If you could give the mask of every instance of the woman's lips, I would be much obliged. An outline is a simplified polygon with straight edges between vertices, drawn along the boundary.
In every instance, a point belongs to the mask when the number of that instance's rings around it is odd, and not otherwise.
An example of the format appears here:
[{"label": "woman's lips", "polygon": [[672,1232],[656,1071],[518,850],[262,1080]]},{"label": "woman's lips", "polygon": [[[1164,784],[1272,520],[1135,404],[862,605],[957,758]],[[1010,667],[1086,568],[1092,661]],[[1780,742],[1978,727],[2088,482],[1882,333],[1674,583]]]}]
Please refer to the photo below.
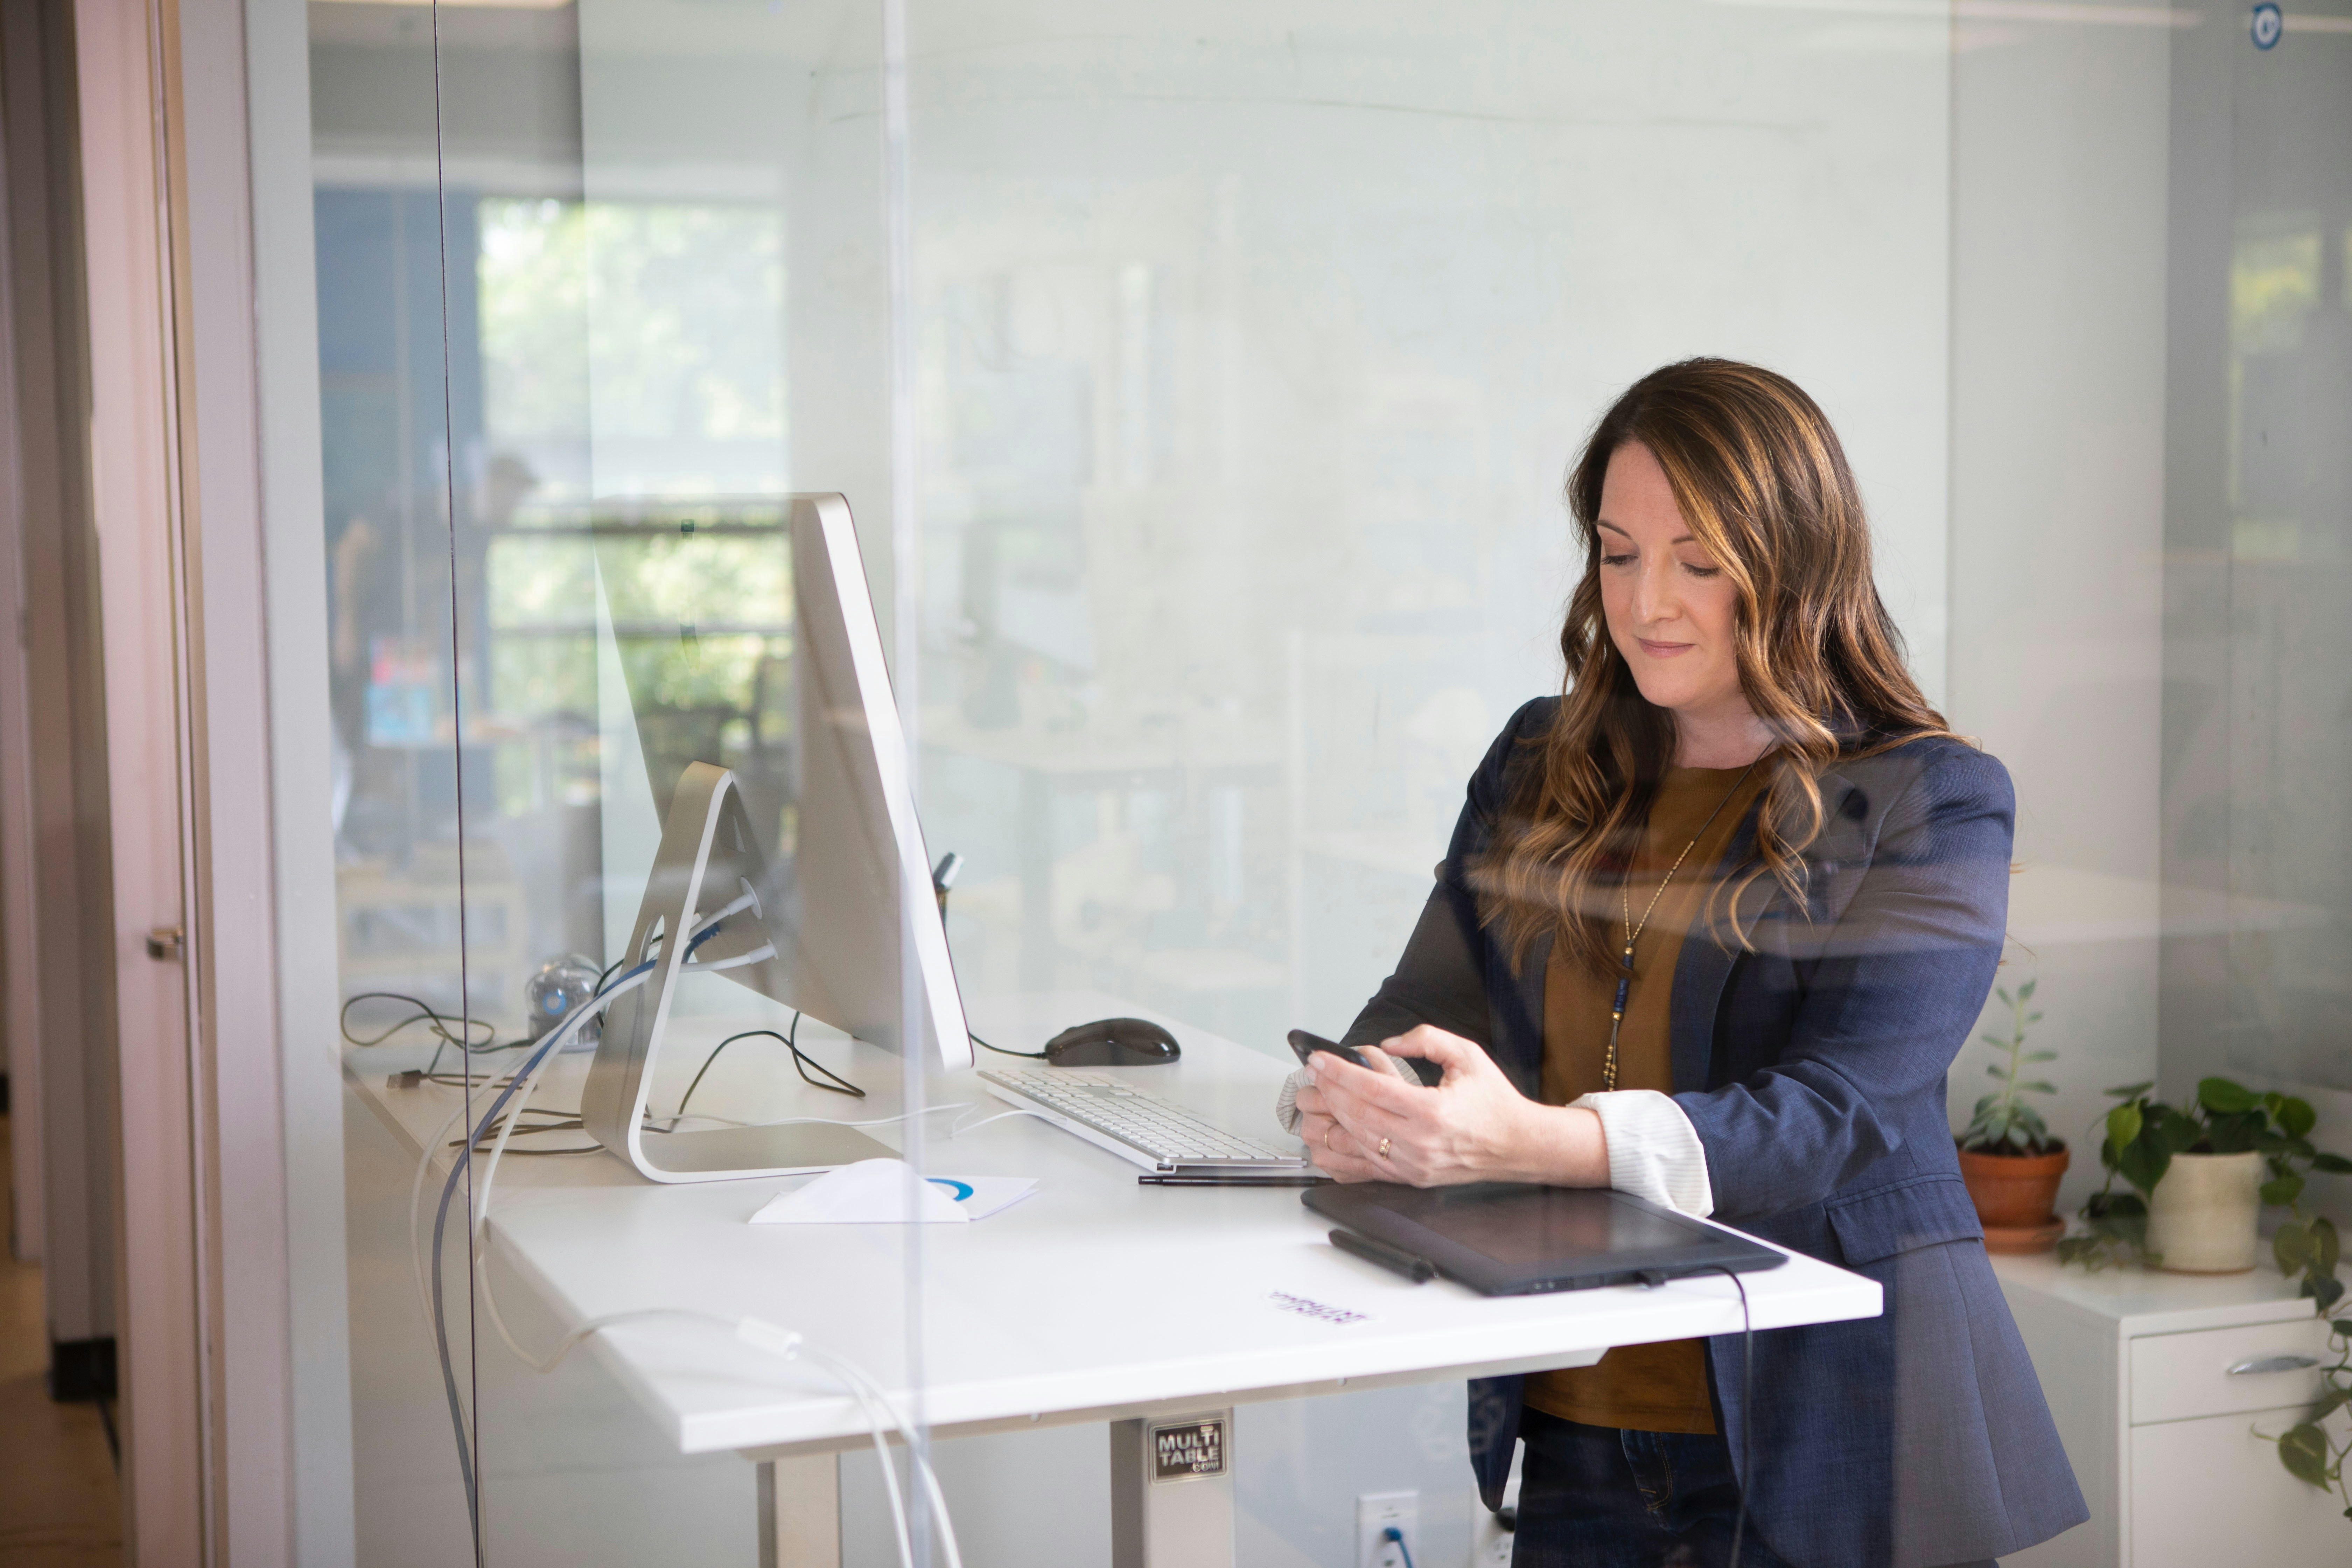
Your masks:
[{"label": "woman's lips", "polygon": [[1695,644],[1657,641],[1645,638],[1636,638],[1639,644],[1647,656],[1659,658],[1669,658],[1691,651]]}]

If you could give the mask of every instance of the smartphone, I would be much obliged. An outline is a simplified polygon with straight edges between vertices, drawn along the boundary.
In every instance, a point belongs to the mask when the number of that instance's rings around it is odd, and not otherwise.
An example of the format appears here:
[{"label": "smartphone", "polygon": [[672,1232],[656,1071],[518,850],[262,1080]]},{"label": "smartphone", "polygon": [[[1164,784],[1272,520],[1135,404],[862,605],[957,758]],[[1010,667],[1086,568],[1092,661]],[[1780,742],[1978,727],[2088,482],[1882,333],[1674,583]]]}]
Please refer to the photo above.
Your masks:
[{"label": "smartphone", "polygon": [[1371,1064],[1354,1047],[1339,1045],[1303,1030],[1294,1029],[1288,1032],[1287,1040],[1302,1063],[1306,1064],[1314,1053],[1319,1051],[1331,1053],[1356,1066],[1369,1068]]}]

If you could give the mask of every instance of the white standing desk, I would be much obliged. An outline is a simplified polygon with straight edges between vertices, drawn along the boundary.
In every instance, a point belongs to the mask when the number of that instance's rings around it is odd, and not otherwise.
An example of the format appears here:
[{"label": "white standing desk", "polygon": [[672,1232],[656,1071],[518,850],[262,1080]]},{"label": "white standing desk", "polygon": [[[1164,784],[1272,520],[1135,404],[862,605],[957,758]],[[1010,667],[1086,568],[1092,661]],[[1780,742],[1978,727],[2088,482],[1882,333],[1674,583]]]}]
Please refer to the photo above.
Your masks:
[{"label": "white standing desk", "polygon": [[[1034,1176],[1040,1190],[1008,1210],[966,1226],[749,1226],[750,1215],[796,1177],[672,1187],[644,1183],[614,1157],[507,1161],[490,1213],[490,1278],[510,1321],[524,1300],[534,1321],[566,1323],[666,1305],[769,1321],[861,1367],[940,1436],[1046,1424],[1225,1414],[1234,1403],[1590,1363],[1615,1345],[1737,1331],[1742,1318],[1734,1285],[1719,1278],[1524,1298],[1486,1299],[1448,1280],[1417,1285],[1328,1246],[1328,1222],[1301,1206],[1300,1190],[1139,1186],[1136,1168],[1034,1118],[1014,1117],[946,1138],[953,1112],[932,1116],[920,1162],[930,1173]],[[833,1508],[831,1455],[870,1441],[858,1406],[812,1365],[768,1357],[712,1324],[651,1318],[611,1326],[592,1340],[596,1354],[681,1454],[731,1450],[764,1464],[762,1491],[787,1522],[761,1532],[780,1553],[810,1524],[793,1499]],[[805,1024],[802,1043],[870,1090],[860,1102],[803,1089],[775,1042],[739,1041],[698,1090],[694,1109],[752,1121],[815,1114],[858,1120],[898,1111],[896,1060]],[[1158,1092],[1246,1131],[1276,1135],[1270,1109],[1286,1063],[1163,1018],[1185,1048],[1178,1065],[1119,1070]],[[1873,1280],[1795,1255],[1784,1267],[1744,1277],[1756,1329],[1875,1316],[1881,1293]],[[992,1041],[1032,1047],[1069,1022],[1136,1010],[1097,994],[1073,993],[971,1006],[974,1026]],[[457,1103],[454,1090],[384,1089],[383,1070],[406,1064],[377,1049],[358,1059],[353,1081],[414,1152]],[[652,1104],[666,1110],[730,1022],[675,1017]],[[967,1123],[1005,1110],[969,1071],[931,1077],[929,1102],[968,1101]],[[573,1106],[586,1058],[565,1059],[535,1103]],[[1184,1491],[1135,1479],[1143,1494],[1113,1506],[1149,1510]],[[1303,1314],[1280,1298],[1361,1315],[1341,1323]],[[1146,1426],[1114,1426],[1114,1441],[1147,1441]],[[908,1329],[919,1300],[919,1346]],[[898,1145],[896,1127],[868,1130]]]}]

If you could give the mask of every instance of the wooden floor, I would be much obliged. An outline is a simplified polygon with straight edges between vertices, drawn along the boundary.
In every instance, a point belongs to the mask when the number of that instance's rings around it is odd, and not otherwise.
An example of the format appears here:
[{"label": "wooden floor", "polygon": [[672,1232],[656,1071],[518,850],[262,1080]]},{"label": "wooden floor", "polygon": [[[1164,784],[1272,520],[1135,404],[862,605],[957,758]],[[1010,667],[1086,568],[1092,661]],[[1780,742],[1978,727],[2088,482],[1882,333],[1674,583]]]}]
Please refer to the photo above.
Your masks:
[{"label": "wooden floor", "polygon": [[[47,1348],[39,1267],[17,1262],[0,1245],[0,1568],[115,1568],[122,1560],[118,1481],[99,1406],[91,1404],[58,1405],[48,1399],[45,1384]],[[9,1121],[0,1115],[0,1194],[5,1194],[9,1170]],[[9,1210],[0,1195],[0,1228]]]}]

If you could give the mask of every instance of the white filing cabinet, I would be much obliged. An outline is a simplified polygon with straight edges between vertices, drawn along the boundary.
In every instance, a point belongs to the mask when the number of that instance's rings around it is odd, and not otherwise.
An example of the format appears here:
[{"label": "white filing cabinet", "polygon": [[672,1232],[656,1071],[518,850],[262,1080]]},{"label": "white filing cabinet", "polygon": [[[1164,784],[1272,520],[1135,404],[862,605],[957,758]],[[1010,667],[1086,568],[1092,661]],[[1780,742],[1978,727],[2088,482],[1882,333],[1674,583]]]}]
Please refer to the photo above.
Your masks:
[{"label": "white filing cabinet", "polygon": [[2208,1568],[2227,1563],[2352,1563],[2352,1524],[2335,1498],[2292,1478],[2253,1428],[2275,1435],[2299,1420],[2319,1381],[2310,1370],[2254,1371],[2249,1363],[2327,1355],[2326,1327],[2273,1269],[2212,1278],[2129,1269],[2090,1274],[2042,1257],[1992,1259],[2092,1513],[2088,1523],[2003,1562],[2007,1568]]}]

